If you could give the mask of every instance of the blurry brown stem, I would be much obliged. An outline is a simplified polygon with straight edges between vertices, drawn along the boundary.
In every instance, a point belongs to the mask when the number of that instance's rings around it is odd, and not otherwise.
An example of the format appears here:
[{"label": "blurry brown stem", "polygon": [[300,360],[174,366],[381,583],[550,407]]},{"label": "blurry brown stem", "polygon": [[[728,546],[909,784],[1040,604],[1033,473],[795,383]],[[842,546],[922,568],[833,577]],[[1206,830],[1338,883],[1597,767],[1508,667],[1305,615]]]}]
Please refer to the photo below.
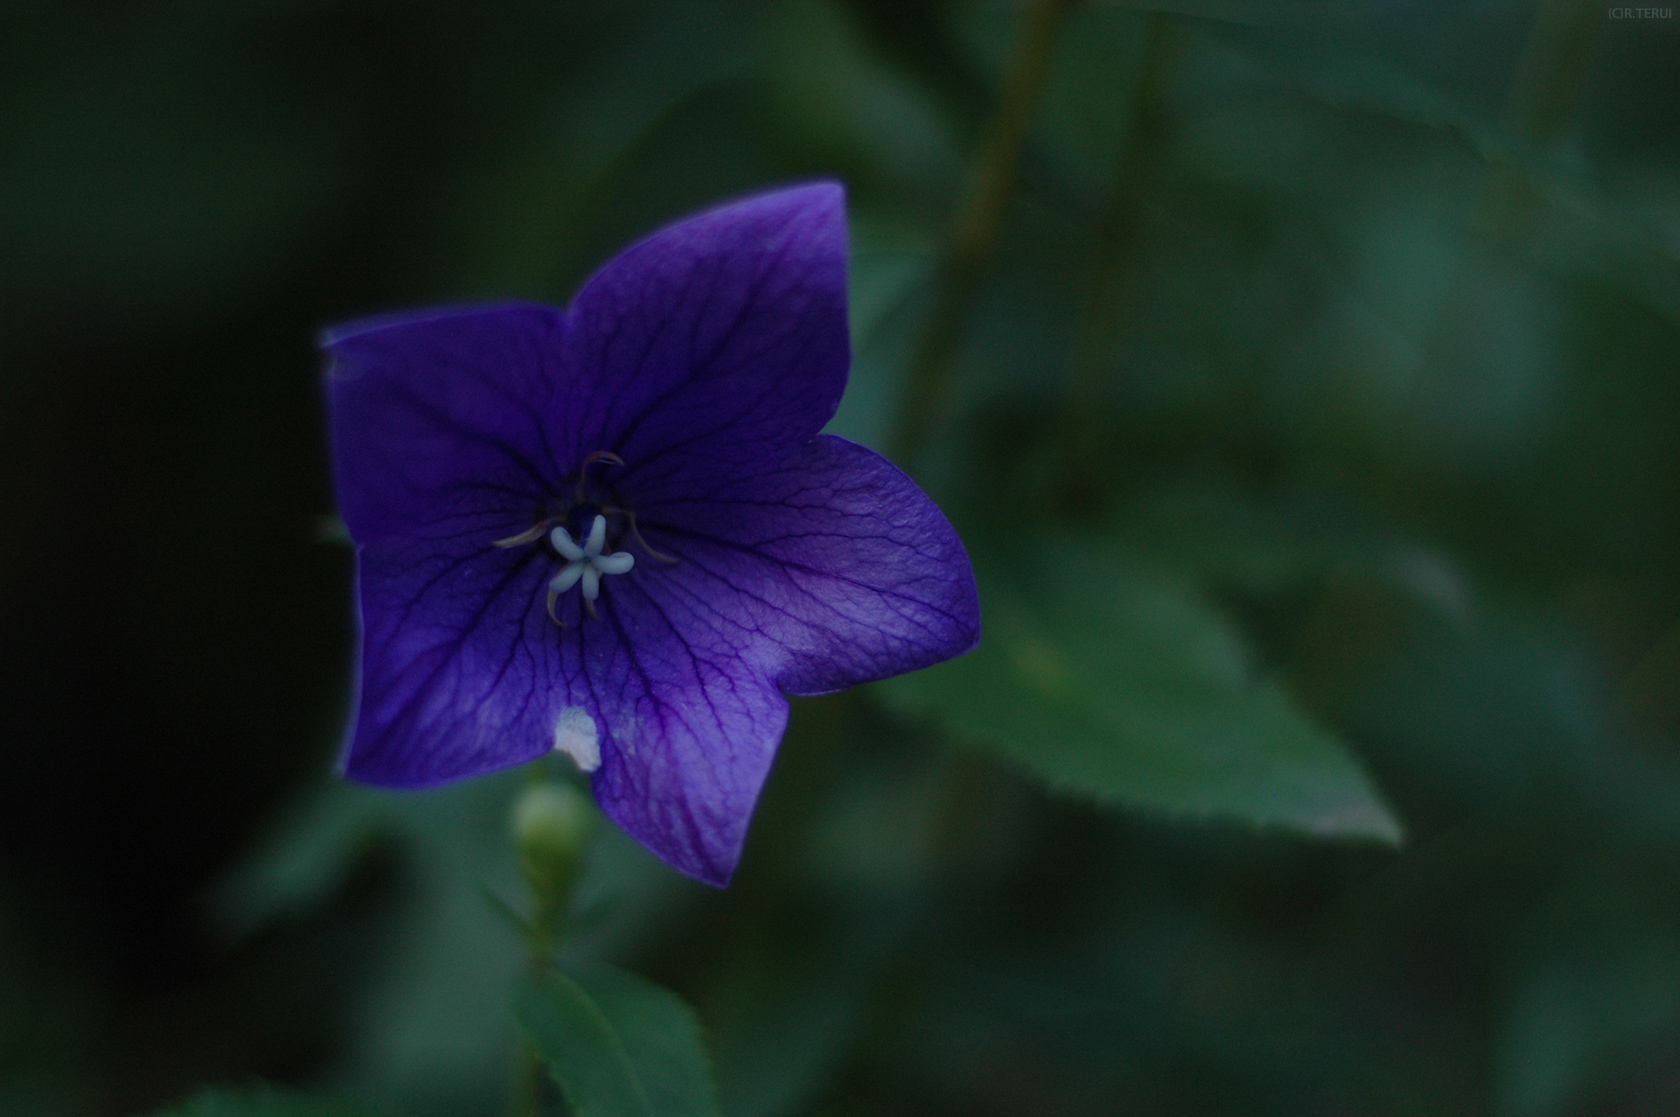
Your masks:
[{"label": "blurry brown stem", "polygon": [[522,1038],[520,1057],[521,1064],[511,1108],[512,1117],[541,1117],[541,1101],[548,1076],[547,1066],[536,1049],[535,1044],[527,1038]]},{"label": "blurry brown stem", "polygon": [[937,268],[934,308],[911,365],[905,400],[889,447],[891,455],[909,469],[923,449],[949,386],[951,358],[965,315],[995,241],[1007,203],[1015,187],[1021,150],[1052,59],[1055,39],[1071,0],[1034,0],[1027,12],[1001,97],[981,153],[968,200],[957,219]]},{"label": "blurry brown stem", "polygon": [[[1602,9],[1590,0],[1540,0],[1500,117],[1512,143],[1490,154],[1486,178],[1471,225],[1485,245],[1500,251],[1519,250],[1543,198],[1523,159],[1546,155],[1556,144],[1574,106],[1595,42]],[[1465,333],[1476,329],[1468,295],[1473,279],[1467,256],[1457,269],[1442,308],[1422,342],[1425,366],[1442,364]]]},{"label": "blurry brown stem", "polygon": [[1112,198],[1098,231],[1097,257],[1067,403],[1069,426],[1074,432],[1085,432],[1098,394],[1112,371],[1113,358],[1130,317],[1135,274],[1134,261],[1144,202],[1163,140],[1164,124],[1161,101],[1179,40],[1177,25],[1157,13],[1147,17],[1129,131],[1120,157]]},{"label": "blurry brown stem", "polygon": [[1603,15],[1602,5],[1586,0],[1543,0],[1537,11],[1503,111],[1504,125],[1525,140],[1545,148],[1555,141],[1568,118],[1587,67]]},{"label": "blurry brown stem", "polygon": [[[1538,155],[1548,152],[1556,143],[1572,111],[1597,38],[1598,24],[1604,19],[1602,6],[1587,0],[1542,0],[1535,15],[1500,118],[1516,143]],[[1516,241],[1539,200],[1536,191],[1517,161],[1508,156],[1494,156],[1490,178],[1479,209],[1477,227],[1496,241]]]}]

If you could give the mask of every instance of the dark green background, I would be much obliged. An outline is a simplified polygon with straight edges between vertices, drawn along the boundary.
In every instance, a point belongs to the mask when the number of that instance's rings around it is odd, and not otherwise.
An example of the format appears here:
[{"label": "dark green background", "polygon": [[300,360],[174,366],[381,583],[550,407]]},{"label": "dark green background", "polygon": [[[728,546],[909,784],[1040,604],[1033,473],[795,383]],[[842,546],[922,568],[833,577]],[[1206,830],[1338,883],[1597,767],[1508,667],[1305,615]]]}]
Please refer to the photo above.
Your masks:
[{"label": "dark green background", "polygon": [[[575,954],[624,964],[683,993],[707,1028],[726,1114],[1672,1115],[1680,1099],[1680,24],[1585,3],[1091,2],[1068,13],[997,235],[948,354],[951,380],[914,467],[971,542],[986,595],[988,643],[974,658],[895,686],[798,704],[734,887],[720,894],[678,878],[612,832],[595,848]],[[942,251],[971,188],[1022,19],[1007,3],[12,3],[0,7],[0,1066],[0,1110],[12,1115],[139,1114],[208,1081],[318,1084],[414,1116],[499,1112],[514,1072],[509,990],[519,948],[479,890],[516,895],[503,818],[518,775],[405,798],[338,786],[330,775],[350,665],[350,553],[334,539],[314,336],[331,322],[408,306],[520,296],[560,303],[619,245],[663,221],[742,192],[817,175],[843,178],[852,196],[855,372],[835,430],[888,449]]]}]

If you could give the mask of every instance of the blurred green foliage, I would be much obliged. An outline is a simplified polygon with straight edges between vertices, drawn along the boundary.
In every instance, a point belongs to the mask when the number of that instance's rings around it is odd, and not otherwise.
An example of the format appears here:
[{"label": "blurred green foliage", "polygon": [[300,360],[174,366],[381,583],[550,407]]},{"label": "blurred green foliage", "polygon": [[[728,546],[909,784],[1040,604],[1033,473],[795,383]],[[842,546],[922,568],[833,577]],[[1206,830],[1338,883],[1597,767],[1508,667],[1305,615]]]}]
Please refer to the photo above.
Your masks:
[{"label": "blurred green foliage", "polygon": [[553,1068],[569,1108],[580,1117],[619,1117],[623,1115],[707,1117],[718,1112],[712,1097],[711,1073],[694,1013],[667,991],[623,971],[602,966],[576,980],[559,971],[536,974],[523,981],[516,998],[516,1015],[543,1057]]},{"label": "blurred green foliage", "polygon": [[[591,847],[561,965],[606,981],[524,993],[526,1027],[594,1034],[651,1110],[670,1082],[704,1079],[688,1010],[630,968],[693,1005],[728,1117],[868,1114],[1594,1115],[1680,1112],[1680,128],[1680,23],[1574,2],[1087,0],[1062,14],[1007,200],[958,309],[923,441],[897,450],[959,525],[981,576],[986,642],[968,658],[861,692],[799,702],[732,888],[719,894],[677,877],[609,827]],[[0,575],[10,754],[0,879],[0,1110],[26,1115],[213,1114],[349,1112],[259,1091],[189,1097],[196,1083],[278,1079],[415,1117],[503,1112],[516,1079],[519,871],[506,832],[519,774],[403,797],[339,784],[327,773],[348,665],[347,554],[317,536],[331,510],[310,337],[324,323],[409,305],[520,296],[560,303],[613,249],[664,220],[749,189],[821,174],[844,179],[851,197],[854,376],[832,430],[887,449],[916,383],[1022,34],[1023,8],[1002,2],[521,0],[482,4],[249,3],[10,4],[0,11]]]},{"label": "blurred green foliage", "polygon": [[299,1092],[278,1090],[268,1085],[244,1089],[206,1089],[187,1101],[159,1113],[156,1117],[377,1117],[376,1113],[356,1104],[336,1099],[314,1097]]}]

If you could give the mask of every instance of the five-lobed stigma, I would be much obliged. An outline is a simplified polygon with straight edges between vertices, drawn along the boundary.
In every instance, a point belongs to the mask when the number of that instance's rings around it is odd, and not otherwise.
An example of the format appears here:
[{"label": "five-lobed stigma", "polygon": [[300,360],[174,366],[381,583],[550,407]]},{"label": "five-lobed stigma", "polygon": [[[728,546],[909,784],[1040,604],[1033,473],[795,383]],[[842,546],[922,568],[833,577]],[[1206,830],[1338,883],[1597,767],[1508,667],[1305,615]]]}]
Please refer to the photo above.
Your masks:
[{"label": "five-lobed stigma", "polygon": [[605,515],[596,514],[585,543],[580,547],[564,527],[554,527],[550,534],[550,541],[555,550],[569,562],[549,583],[548,605],[550,616],[554,617],[554,602],[574,585],[580,585],[587,609],[593,614],[593,602],[599,597],[601,576],[627,573],[634,567],[634,556],[626,551],[603,555],[607,526]]}]

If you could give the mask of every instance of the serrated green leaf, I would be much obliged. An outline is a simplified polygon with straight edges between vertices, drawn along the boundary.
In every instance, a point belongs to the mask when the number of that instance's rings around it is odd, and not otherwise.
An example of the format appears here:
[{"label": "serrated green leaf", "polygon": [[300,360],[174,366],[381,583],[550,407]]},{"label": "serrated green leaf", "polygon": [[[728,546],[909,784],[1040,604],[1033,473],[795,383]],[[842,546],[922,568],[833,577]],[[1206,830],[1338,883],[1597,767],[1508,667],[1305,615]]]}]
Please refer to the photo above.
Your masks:
[{"label": "serrated green leaf", "polygon": [[516,997],[516,1016],[559,1082],[567,1100],[580,1117],[715,1117],[717,1112],[710,1069],[696,1017],[673,993],[631,974],[604,966],[581,972],[576,980],[556,971],[532,976],[523,983]]},{"label": "serrated green leaf", "polygon": [[1243,643],[1222,616],[1187,586],[1090,545],[1043,539],[1031,551],[979,544],[973,553],[982,593],[984,638],[970,655],[885,684],[889,698],[912,712],[933,715],[957,735],[979,741],[1024,764],[1058,787],[1102,800],[1182,814],[1218,816],[1325,836],[1400,840],[1401,830],[1358,763],[1333,736],[1306,717],[1278,684],[1252,675]]},{"label": "serrated green leaf", "polygon": [[373,1117],[376,1111],[341,1099],[297,1092],[261,1084],[253,1087],[205,1089],[191,1099],[155,1113],[152,1117]]},{"label": "serrated green leaf", "polygon": [[641,1079],[655,1113],[665,1117],[708,1117],[716,1114],[711,1067],[699,1022],[690,1007],[668,990],[628,972],[599,965],[576,975],[579,983],[590,994],[619,1035]]},{"label": "serrated green leaf", "polygon": [[582,1117],[651,1117],[655,1111],[622,1040],[593,999],[574,980],[555,971],[527,978],[516,995],[515,1016],[557,1079],[570,1105]]}]

